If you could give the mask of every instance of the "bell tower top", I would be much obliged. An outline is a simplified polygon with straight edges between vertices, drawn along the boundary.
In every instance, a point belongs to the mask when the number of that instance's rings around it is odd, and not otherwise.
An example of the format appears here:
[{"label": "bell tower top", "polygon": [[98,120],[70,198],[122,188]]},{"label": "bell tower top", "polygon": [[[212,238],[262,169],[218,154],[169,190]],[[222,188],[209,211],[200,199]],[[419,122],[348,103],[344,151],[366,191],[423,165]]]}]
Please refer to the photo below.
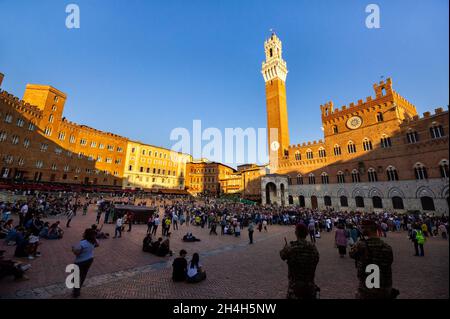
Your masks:
[{"label": "bell tower top", "polygon": [[286,62],[282,59],[282,43],[275,33],[273,32],[270,38],[266,40],[264,44],[266,60],[262,64],[262,72],[265,82],[267,82],[277,78],[282,80],[285,83],[288,71]]}]

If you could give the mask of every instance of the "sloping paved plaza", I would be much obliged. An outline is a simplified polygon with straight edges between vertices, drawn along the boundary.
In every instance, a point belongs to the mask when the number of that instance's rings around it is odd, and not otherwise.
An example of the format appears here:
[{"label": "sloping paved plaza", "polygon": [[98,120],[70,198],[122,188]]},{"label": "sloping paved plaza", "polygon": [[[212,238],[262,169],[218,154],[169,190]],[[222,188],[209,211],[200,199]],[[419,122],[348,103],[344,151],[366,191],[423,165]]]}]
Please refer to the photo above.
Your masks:
[{"label": "sloping paved plaza", "polygon": [[[130,233],[125,232],[122,238],[100,240],[100,247],[96,249],[95,259],[82,293],[82,298],[153,298],[157,299],[174,298],[238,298],[242,299],[261,298],[284,298],[287,290],[287,265],[279,257],[279,250],[284,246],[284,236],[289,240],[294,240],[294,226],[270,226],[268,233],[255,231],[255,245],[248,245],[247,229],[244,229],[240,238],[229,236],[209,236],[209,229],[192,226],[181,226],[178,231],[173,231],[171,238],[171,248],[174,252],[174,257],[160,258],[141,251],[142,241],[147,229],[146,225],[134,225]],[[400,298],[448,298],[449,251],[448,242],[440,238],[430,238],[426,244],[426,258],[413,257],[413,248],[404,231],[400,233],[389,233],[386,241],[394,248],[394,259],[393,270],[394,286],[400,290]],[[72,227],[65,230],[65,237],[59,241],[44,241],[41,247],[42,257],[31,261],[32,269],[27,272],[30,281],[14,282],[11,277],[0,280],[0,297],[5,298],[71,298],[70,292],[65,286],[65,266],[74,262],[70,246],[80,240],[83,230],[95,222],[95,214],[93,205],[87,216],[77,215],[72,222]],[[349,258],[340,259],[334,247],[334,233],[324,233],[317,243],[320,259],[316,275],[316,282],[321,288],[321,298],[354,298],[357,282],[354,261]],[[189,257],[195,252],[199,252],[208,278],[199,284],[173,283],[171,279],[171,262],[182,248],[187,249]],[[182,243],[181,238],[189,230],[203,241],[195,243]],[[14,247],[2,246],[7,251],[5,258],[13,257]],[[113,225],[105,225],[103,231],[113,233]]]}]

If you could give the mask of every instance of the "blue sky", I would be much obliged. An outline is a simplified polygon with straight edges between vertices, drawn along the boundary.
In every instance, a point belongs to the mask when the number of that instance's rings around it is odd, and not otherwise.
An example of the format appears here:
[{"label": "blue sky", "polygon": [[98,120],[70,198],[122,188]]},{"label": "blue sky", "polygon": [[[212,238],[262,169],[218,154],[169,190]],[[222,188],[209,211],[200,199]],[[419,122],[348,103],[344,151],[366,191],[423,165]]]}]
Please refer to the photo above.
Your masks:
[{"label": "blue sky", "polygon": [[[380,76],[392,76],[395,90],[417,105],[419,113],[449,104],[449,21],[447,0],[390,0],[386,1],[332,0],[311,1],[215,0],[206,1],[194,0],[146,0],[75,0],[71,1],[49,0],[0,0],[0,71],[6,75],[2,88],[22,97],[26,83],[49,84],[69,94],[64,115],[74,121],[153,144],[169,147],[174,143],[169,140],[171,130],[176,127],[192,128],[192,120],[201,118],[203,127],[256,127],[266,127],[264,83],[260,71],[264,57],[263,42],[273,27],[282,40],[289,71],[287,82],[288,107],[291,144],[322,138],[319,105],[331,100],[339,107],[373,94],[372,84],[380,80]],[[65,6],[71,2],[78,4],[81,10],[81,29],[69,31],[65,26]],[[366,29],[365,6],[376,2],[381,8],[381,29]]]}]

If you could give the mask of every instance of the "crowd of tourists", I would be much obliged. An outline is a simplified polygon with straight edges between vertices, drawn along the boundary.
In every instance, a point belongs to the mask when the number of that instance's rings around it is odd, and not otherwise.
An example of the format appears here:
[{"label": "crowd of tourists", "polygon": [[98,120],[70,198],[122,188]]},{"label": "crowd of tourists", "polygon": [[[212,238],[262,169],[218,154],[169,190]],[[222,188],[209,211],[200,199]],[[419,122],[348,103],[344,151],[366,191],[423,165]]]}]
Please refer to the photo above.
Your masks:
[{"label": "crowd of tourists", "polygon": [[[448,236],[448,217],[417,213],[377,212],[335,211],[331,209],[316,210],[293,206],[285,207],[253,205],[207,197],[197,198],[173,195],[115,194],[63,193],[39,193],[29,194],[23,199],[11,202],[0,202],[0,237],[6,245],[16,246],[14,257],[33,259],[40,256],[39,246],[46,240],[57,240],[63,238],[73,219],[78,215],[86,215],[95,206],[96,223],[85,231],[81,242],[73,248],[77,263],[83,270],[82,276],[86,276],[93,259],[93,249],[99,245],[98,239],[110,239],[110,234],[102,231],[105,224],[114,224],[114,238],[121,238],[123,231],[131,232],[134,221],[133,213],[118,214],[115,209],[117,202],[140,206],[152,207],[156,213],[149,215],[147,222],[147,233],[142,242],[142,251],[160,257],[173,256],[170,246],[170,235],[181,228],[188,233],[182,237],[184,242],[196,242],[201,240],[192,234],[198,229],[208,229],[209,236],[232,236],[239,237],[244,232],[248,233],[249,244],[254,244],[254,232],[269,232],[272,225],[295,225],[300,237],[309,237],[308,243],[314,246],[324,232],[329,233],[334,231],[334,239],[338,254],[343,258],[348,254],[355,259],[355,251],[367,233],[374,234],[379,238],[387,237],[392,232],[405,232],[412,242],[416,256],[425,256],[424,246],[427,238],[438,236],[446,240]],[[187,252],[183,249],[173,263],[173,281],[200,282],[206,278],[206,274],[199,262],[199,253],[194,253],[190,261],[186,259]],[[19,279],[26,278],[23,274],[31,266],[1,258],[0,276],[12,275]],[[289,253],[285,251],[281,256],[284,260],[289,260]],[[73,295],[78,296],[80,291],[76,290]],[[291,295],[296,293],[292,286]],[[310,287],[308,293],[315,290]]]}]

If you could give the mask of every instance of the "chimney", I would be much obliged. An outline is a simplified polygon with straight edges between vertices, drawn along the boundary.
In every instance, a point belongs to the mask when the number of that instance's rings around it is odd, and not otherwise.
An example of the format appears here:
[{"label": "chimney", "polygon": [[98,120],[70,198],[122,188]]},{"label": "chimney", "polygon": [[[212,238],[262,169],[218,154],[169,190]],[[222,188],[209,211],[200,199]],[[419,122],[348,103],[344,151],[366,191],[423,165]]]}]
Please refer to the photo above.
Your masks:
[{"label": "chimney", "polygon": [[1,87],[3,79],[4,79],[4,74],[0,73],[0,87]]}]

